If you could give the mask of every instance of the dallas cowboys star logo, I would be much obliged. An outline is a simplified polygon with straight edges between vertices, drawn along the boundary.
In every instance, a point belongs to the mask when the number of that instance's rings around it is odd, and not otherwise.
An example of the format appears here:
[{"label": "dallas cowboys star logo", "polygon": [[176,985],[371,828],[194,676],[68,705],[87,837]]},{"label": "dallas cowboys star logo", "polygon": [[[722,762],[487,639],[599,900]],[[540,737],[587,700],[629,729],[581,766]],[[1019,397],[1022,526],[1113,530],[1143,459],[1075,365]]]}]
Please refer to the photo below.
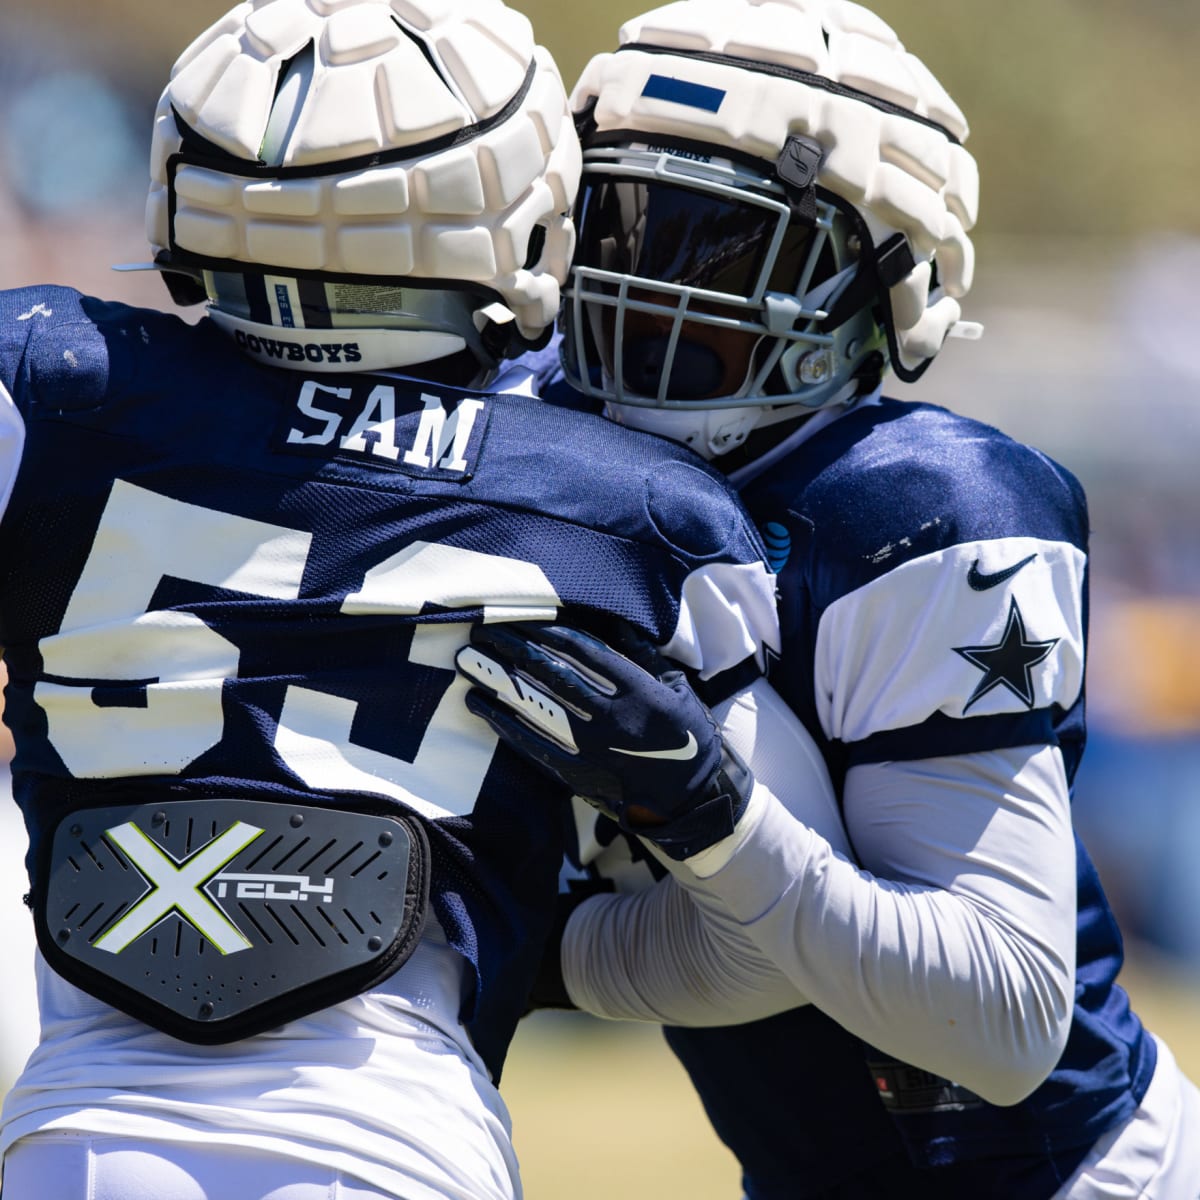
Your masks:
[{"label": "dallas cowboys star logo", "polygon": [[1015,598],[1012,598],[1006,628],[999,643],[992,646],[955,647],[954,651],[985,673],[962,710],[964,714],[979,700],[998,686],[1006,687],[1030,708],[1034,707],[1035,699],[1031,668],[1046,659],[1060,639],[1056,638],[1045,641],[1029,641],[1023,618]]}]

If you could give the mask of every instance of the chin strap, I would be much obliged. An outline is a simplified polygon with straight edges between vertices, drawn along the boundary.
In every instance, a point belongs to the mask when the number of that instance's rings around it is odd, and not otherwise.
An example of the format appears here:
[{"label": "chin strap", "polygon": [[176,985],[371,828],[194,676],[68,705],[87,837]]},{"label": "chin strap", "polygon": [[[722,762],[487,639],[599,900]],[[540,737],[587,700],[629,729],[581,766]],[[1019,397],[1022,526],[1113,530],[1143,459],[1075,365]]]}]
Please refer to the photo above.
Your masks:
[{"label": "chin strap", "polygon": [[874,247],[869,234],[864,227],[859,234],[864,250],[859,268],[854,277],[835,302],[822,326],[825,333],[834,331],[863,309],[875,303],[894,286],[906,278],[917,265],[907,238],[901,233],[894,234],[878,247]]},{"label": "chin strap", "polygon": [[814,227],[817,216],[816,180],[825,152],[820,143],[813,139],[798,135],[788,136],[776,163],[776,174],[786,190],[794,217]]},{"label": "chin strap", "polygon": [[525,353],[543,349],[549,344],[554,332],[552,325],[547,325],[534,339],[521,334],[514,312],[505,305],[497,301],[476,310],[474,316],[476,327],[479,331],[479,345],[470,347],[485,369],[494,369],[507,360],[516,358]]}]

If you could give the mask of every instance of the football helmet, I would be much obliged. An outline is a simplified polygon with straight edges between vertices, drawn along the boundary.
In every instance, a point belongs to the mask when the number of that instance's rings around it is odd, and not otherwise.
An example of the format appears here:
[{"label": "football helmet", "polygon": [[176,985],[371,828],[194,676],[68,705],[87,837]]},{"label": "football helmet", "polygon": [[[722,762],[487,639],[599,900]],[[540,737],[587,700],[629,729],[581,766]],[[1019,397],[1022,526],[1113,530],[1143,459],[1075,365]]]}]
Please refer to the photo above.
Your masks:
[{"label": "football helmet", "polygon": [[236,7],[198,38],[177,61],[156,113],[146,223],[158,266],[178,302],[209,302],[210,315],[253,356],[310,371],[402,367],[468,351],[483,372],[549,337],[575,241],[570,212],[579,179],[579,149],[560,76],[550,54],[534,44],[530,22],[498,0],[251,0]]},{"label": "football helmet", "polygon": [[579,241],[563,316],[563,365],[574,387],[605,400],[608,416],[677,439],[710,459],[742,445],[752,431],[872,392],[889,365],[906,382],[920,377],[948,335],[978,336],[979,327],[959,320],[975,267],[969,232],[977,217],[979,174],[964,145],[968,123],[946,92],[881,19],[849,0],[680,0],[625,23],[617,52],[598,55],[585,69],[571,97],[585,153],[576,217]]}]

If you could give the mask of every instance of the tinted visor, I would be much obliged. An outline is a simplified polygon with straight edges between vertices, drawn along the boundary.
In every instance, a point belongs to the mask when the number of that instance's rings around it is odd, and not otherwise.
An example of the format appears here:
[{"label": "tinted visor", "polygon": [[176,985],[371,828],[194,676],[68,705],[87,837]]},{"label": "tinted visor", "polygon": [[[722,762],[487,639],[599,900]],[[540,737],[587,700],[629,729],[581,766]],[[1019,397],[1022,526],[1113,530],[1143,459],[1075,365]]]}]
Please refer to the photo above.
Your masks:
[{"label": "tinted visor", "polygon": [[[625,179],[585,173],[577,207],[578,244],[576,263],[622,275],[746,297],[755,294],[781,219],[780,210],[671,183]],[[787,227],[767,283],[767,290],[793,293],[799,281],[813,232],[809,225],[792,220]]]}]

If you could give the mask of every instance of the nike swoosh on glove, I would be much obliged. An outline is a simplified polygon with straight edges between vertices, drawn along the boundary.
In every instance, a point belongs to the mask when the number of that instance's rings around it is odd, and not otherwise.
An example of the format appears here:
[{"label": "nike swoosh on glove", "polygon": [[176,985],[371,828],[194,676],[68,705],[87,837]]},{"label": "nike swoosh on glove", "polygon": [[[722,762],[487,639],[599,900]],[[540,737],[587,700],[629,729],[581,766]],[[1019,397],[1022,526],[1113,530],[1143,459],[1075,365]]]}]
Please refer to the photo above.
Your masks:
[{"label": "nike swoosh on glove", "polygon": [[466,696],[468,710],[485,720],[506,743],[617,822],[621,828],[654,842],[669,856],[681,862],[730,835],[743,812],[754,781],[749,770],[725,743],[715,720],[691,688],[684,673],[646,643],[628,642],[637,662],[589,634],[567,626],[500,623],[473,627],[470,643],[455,658],[460,671],[477,685]]}]

